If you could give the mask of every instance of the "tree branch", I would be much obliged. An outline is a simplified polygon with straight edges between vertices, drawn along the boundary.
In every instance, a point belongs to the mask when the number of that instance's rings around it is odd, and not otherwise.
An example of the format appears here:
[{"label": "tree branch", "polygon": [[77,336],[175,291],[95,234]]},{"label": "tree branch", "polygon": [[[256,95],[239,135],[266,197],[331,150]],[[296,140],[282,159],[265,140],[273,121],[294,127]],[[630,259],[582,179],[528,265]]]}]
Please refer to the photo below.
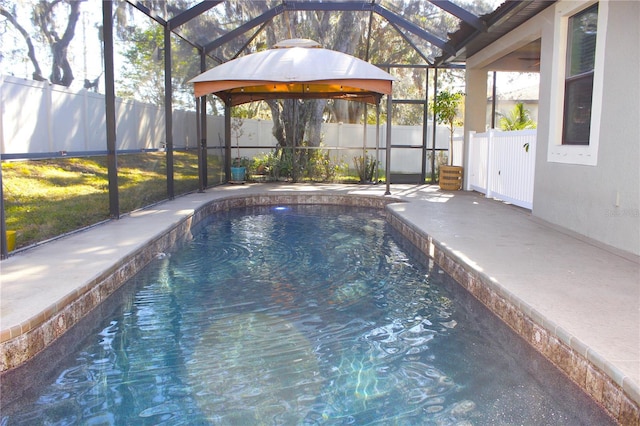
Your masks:
[{"label": "tree branch", "polygon": [[27,54],[32,63],[34,67],[33,78],[35,80],[41,81],[46,80],[42,75],[40,67],[35,54],[35,50],[33,44],[29,35],[27,31],[19,24],[14,16],[7,10],[4,7],[0,6],[0,15],[6,17],[9,22],[18,30],[23,37],[27,45],[28,54]]}]

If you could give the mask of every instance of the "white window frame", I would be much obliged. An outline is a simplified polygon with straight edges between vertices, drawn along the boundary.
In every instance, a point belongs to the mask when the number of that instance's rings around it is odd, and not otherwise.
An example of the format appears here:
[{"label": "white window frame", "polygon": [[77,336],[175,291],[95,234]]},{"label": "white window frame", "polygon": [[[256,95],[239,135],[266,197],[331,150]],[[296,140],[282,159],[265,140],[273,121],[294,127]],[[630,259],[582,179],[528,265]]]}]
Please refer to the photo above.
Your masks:
[{"label": "white window frame", "polygon": [[[551,88],[549,132],[547,161],[558,163],[597,166],[599,140],[603,95],[605,50],[608,15],[608,1],[590,2],[557,2],[554,21],[554,36],[551,81]],[[567,58],[569,18],[597,3],[598,3],[598,15],[593,84],[592,102],[589,145],[562,145],[562,139]]]}]

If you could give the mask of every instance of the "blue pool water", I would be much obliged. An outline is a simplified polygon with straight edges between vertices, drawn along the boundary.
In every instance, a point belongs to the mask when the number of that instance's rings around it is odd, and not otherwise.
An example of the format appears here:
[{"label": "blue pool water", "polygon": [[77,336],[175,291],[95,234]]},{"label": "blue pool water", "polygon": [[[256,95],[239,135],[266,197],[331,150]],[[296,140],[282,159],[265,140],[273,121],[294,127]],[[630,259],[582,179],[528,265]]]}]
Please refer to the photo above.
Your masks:
[{"label": "blue pool water", "polygon": [[245,425],[351,424],[444,425],[613,425],[612,420],[572,383],[429,261],[400,244],[379,211],[323,206],[245,208],[217,214],[198,226],[193,239],[168,255],[159,257],[42,356],[10,377],[19,398],[3,406],[0,424]]}]

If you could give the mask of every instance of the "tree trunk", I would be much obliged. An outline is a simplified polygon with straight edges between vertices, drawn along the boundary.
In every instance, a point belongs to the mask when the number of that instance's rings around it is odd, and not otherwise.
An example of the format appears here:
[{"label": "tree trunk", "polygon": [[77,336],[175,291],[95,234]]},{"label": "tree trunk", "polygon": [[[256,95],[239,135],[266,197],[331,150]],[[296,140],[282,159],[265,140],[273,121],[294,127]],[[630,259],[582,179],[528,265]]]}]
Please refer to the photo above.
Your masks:
[{"label": "tree trunk", "polygon": [[[51,83],[62,85],[68,87],[74,79],[73,71],[67,58],[68,51],[68,47],[74,36],[75,32],[75,28],[80,14],[79,10],[81,1],[69,1],[69,13],[66,30],[60,39],[55,32],[43,27],[43,31],[49,31],[51,41],[50,45],[53,59],[52,66],[52,70],[50,79]],[[48,10],[52,13],[51,9]]]},{"label": "tree trunk", "polygon": [[50,81],[54,84],[58,84],[66,87],[70,86],[74,78],[72,69],[67,58],[67,48],[68,47],[59,42],[57,42],[51,45],[51,49],[53,57],[52,70]]},{"label": "tree trunk", "polygon": [[319,147],[322,141],[321,138],[321,130],[323,114],[324,109],[327,103],[325,99],[316,100],[311,108],[308,125],[307,126],[308,140],[308,145],[314,147]]}]

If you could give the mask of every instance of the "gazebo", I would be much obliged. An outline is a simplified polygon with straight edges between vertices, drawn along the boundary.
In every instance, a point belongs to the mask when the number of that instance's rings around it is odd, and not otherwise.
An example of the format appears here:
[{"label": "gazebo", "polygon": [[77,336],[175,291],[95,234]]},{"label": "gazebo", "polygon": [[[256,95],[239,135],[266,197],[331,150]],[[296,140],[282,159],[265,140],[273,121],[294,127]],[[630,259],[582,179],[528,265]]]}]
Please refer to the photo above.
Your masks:
[{"label": "gazebo", "polygon": [[[339,99],[365,102],[376,105],[379,114],[379,103],[382,96],[386,94],[390,106],[391,99],[393,76],[377,67],[355,57],[339,52],[322,48],[318,42],[306,39],[290,39],[277,43],[273,48],[238,58],[215,67],[190,80],[194,85],[195,96],[200,99],[209,94],[214,94],[225,102],[225,122],[226,174],[230,173],[231,138],[230,129],[230,107],[249,102],[271,99]],[[387,165],[386,172],[387,193],[389,193],[390,170]],[[391,132],[391,124],[387,123],[387,144],[389,144]],[[390,150],[386,149],[386,165],[390,163]],[[203,134],[205,129],[200,128],[198,133]],[[201,128],[203,119],[198,121]],[[200,107],[200,115],[205,108]]]}]

